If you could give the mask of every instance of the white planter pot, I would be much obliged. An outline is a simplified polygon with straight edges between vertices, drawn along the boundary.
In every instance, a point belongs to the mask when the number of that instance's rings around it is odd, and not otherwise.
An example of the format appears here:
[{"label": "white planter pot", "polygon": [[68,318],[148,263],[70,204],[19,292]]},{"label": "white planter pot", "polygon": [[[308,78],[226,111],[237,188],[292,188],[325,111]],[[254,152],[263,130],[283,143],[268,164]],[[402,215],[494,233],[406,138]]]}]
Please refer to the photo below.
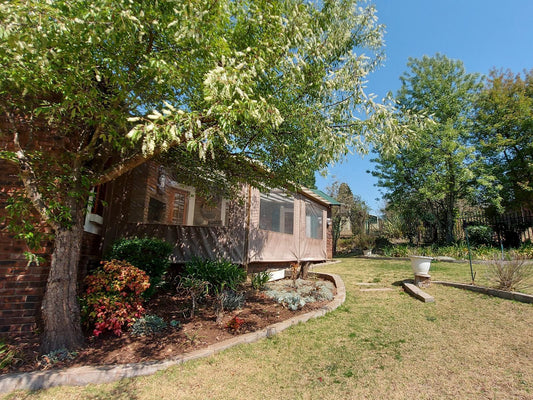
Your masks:
[{"label": "white planter pot", "polygon": [[428,274],[430,268],[431,260],[433,259],[432,257],[422,256],[409,256],[414,274]]},{"label": "white planter pot", "polygon": [[363,250],[363,255],[366,256],[371,256],[372,254],[372,249],[365,249],[367,250]]},{"label": "white planter pot", "polygon": [[283,279],[285,278],[285,270],[283,269],[279,269],[277,270],[268,270],[269,275],[270,273],[270,277],[269,281],[273,281]]}]

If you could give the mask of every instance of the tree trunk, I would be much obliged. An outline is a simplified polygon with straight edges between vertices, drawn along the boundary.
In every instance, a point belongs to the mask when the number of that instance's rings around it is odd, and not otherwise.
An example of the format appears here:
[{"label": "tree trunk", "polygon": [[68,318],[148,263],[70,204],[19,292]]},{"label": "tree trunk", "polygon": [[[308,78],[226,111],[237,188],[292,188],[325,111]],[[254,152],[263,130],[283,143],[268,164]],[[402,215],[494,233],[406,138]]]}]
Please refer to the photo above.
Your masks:
[{"label": "tree trunk", "polygon": [[84,340],[80,323],[80,310],[77,298],[77,276],[83,231],[83,219],[84,213],[81,207],[73,213],[73,225],[70,229],[60,228],[56,230],[51,265],[42,306],[42,315],[44,323],[44,330],[41,340],[41,352],[45,354],[58,349],[66,349],[71,350],[81,346]]},{"label": "tree trunk", "polygon": [[450,244],[454,243],[455,239],[454,233],[455,211],[455,197],[450,195],[448,200],[446,214],[446,244]]}]

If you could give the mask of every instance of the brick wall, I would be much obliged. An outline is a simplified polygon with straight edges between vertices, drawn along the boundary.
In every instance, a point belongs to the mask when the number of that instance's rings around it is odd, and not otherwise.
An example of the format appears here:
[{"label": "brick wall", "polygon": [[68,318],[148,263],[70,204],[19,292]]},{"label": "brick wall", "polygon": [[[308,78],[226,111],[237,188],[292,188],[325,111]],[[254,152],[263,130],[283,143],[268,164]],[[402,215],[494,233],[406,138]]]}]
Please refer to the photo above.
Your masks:
[{"label": "brick wall", "polygon": [[[43,262],[29,264],[23,252],[30,251],[23,241],[14,239],[12,235],[7,232],[4,225],[0,222],[0,335],[18,335],[35,330],[40,324],[40,311],[50,265],[51,243],[47,244],[38,254],[46,260]],[[0,220],[5,214],[5,209],[10,193],[22,184],[19,180],[17,174],[17,168],[11,163],[0,159]],[[101,237],[85,232],[82,245],[82,256],[80,264],[79,276],[81,280],[88,269],[99,260]],[[0,138],[0,149],[10,149],[10,143],[4,138]]]},{"label": "brick wall", "polygon": [[[39,320],[39,312],[49,267],[47,252],[50,247],[44,248],[42,254],[47,260],[38,265],[34,263],[29,265],[23,253],[29,250],[23,241],[15,239],[5,231],[5,226],[0,223],[0,334],[15,334],[32,331],[36,328]],[[0,216],[3,216],[10,191],[20,184],[16,174],[16,168],[6,161],[0,160]]]}]

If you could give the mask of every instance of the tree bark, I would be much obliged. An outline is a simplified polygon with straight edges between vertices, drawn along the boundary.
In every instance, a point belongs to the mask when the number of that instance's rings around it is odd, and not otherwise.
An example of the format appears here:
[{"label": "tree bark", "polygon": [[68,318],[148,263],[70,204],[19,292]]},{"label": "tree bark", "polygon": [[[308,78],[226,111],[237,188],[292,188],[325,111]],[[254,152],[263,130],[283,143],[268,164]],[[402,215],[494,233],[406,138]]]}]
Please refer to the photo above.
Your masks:
[{"label": "tree bark", "polygon": [[80,322],[80,310],[77,298],[77,275],[80,256],[83,231],[83,221],[84,213],[82,207],[77,207],[73,215],[73,225],[70,229],[60,228],[56,230],[51,265],[42,306],[42,314],[44,325],[44,330],[41,340],[41,352],[45,354],[55,350],[64,349],[72,350],[81,346],[84,340]]}]

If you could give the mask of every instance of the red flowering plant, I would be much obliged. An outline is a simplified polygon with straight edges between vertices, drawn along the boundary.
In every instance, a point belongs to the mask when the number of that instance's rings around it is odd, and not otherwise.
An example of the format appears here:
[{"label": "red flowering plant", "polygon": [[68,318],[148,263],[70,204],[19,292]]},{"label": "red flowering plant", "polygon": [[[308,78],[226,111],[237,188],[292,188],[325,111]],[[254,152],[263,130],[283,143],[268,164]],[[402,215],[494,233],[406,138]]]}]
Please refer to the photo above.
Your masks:
[{"label": "red flowering plant", "polygon": [[136,318],[140,318],[144,313],[142,293],[150,286],[148,274],[125,261],[112,260],[110,261],[102,262],[102,266],[91,275],[87,276],[85,280],[87,287],[85,295],[81,298],[82,308],[82,316],[86,325],[90,328],[94,326],[93,333],[96,337],[106,331],[110,331],[119,337],[122,333],[122,328],[131,326]]},{"label": "red flowering plant", "polygon": [[239,331],[241,327],[244,323],[245,322],[244,319],[234,316],[226,325],[226,327],[229,331],[234,332],[234,333]]}]

